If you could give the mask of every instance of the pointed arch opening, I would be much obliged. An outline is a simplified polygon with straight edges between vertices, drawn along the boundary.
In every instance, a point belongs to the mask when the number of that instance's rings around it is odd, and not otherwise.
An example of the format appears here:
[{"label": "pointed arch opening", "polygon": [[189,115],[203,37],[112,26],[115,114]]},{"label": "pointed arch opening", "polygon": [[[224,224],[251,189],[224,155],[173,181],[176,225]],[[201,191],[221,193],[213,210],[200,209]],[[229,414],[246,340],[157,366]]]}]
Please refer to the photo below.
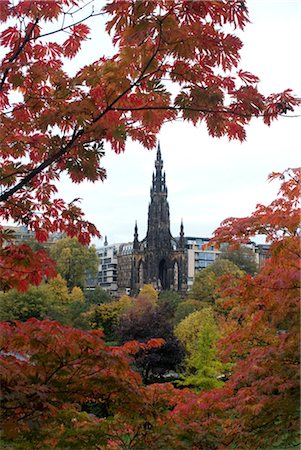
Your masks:
[{"label": "pointed arch opening", "polygon": [[174,262],[173,271],[173,284],[174,290],[178,291],[179,289],[179,268],[178,261],[176,261]]},{"label": "pointed arch opening", "polygon": [[168,289],[167,282],[167,264],[165,259],[162,259],[159,264],[159,271],[158,276],[159,274],[159,287],[163,290],[164,290]]},{"label": "pointed arch opening", "polygon": [[138,286],[140,289],[143,285],[144,275],[144,267],[142,259],[138,264],[137,278],[138,284]]}]

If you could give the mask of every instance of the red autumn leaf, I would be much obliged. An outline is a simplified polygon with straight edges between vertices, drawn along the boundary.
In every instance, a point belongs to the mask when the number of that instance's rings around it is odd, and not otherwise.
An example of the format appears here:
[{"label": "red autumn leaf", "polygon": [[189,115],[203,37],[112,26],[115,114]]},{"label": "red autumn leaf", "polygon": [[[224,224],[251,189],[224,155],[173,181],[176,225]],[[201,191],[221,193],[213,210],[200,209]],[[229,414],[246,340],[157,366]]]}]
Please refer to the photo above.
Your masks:
[{"label": "red autumn leaf", "polygon": [[227,127],[227,135],[230,140],[235,139],[239,139],[241,142],[245,140],[246,138],[246,133],[244,128],[243,125],[233,122],[231,123],[229,123]]},{"label": "red autumn leaf", "polygon": [[20,39],[20,32],[18,28],[16,27],[8,27],[6,30],[2,31],[1,35],[0,33],[1,45],[8,47],[10,46],[10,47],[17,43],[18,39]]},{"label": "red autumn leaf", "polygon": [[244,71],[240,70],[238,72],[238,76],[239,76],[241,80],[247,84],[251,84],[260,82],[258,77],[254,75],[249,72]]},{"label": "red autumn leaf", "polygon": [[160,347],[165,344],[165,340],[161,338],[151,338],[146,344],[146,348],[150,348],[148,349]]}]

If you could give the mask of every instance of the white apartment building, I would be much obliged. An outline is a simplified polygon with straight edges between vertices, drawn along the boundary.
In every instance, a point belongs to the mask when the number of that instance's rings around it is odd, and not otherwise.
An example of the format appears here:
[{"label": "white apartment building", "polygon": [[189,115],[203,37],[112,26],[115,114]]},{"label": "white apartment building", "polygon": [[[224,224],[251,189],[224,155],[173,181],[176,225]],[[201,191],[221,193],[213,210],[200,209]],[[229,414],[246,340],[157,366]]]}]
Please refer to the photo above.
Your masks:
[{"label": "white apartment building", "polygon": [[[188,275],[187,282],[188,290],[191,289],[195,276],[196,272],[207,267],[212,263],[218,258],[221,251],[216,249],[212,246],[210,246],[205,249],[202,247],[210,241],[210,238],[204,237],[185,237],[185,245],[187,253],[187,259]],[[260,268],[268,256],[270,245],[268,244],[258,244],[252,241],[251,241],[245,246],[253,251],[255,255],[255,259],[259,267]],[[220,248],[223,249],[223,246]]]},{"label": "white apartment building", "polygon": [[106,238],[105,239],[104,246],[97,249],[96,250],[99,260],[99,265],[97,277],[96,284],[104,289],[113,296],[117,296],[118,285],[117,284],[117,258],[118,254],[123,253],[129,247],[131,253],[132,250],[132,243],[118,243],[109,245]]},{"label": "white apartment building", "polygon": [[207,267],[214,262],[220,253],[220,251],[215,249],[211,246],[203,250],[203,246],[209,242],[211,238],[201,237],[185,237],[185,245],[187,253],[187,268],[188,272],[187,283],[188,290],[190,290],[192,286],[195,276],[196,272]]}]

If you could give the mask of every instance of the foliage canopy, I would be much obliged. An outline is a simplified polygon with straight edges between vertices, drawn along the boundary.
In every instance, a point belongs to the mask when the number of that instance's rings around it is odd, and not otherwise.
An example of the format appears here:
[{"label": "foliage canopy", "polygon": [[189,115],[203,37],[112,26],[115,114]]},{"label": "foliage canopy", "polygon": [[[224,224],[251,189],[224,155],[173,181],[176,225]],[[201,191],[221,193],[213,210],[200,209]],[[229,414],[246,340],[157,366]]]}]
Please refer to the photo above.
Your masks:
[{"label": "foliage canopy", "polygon": [[97,273],[99,263],[95,247],[93,246],[88,247],[80,244],[76,238],[61,238],[51,245],[50,254],[53,259],[56,263],[56,269],[62,276],[66,280],[68,288],[71,289],[77,286],[83,288],[85,287],[87,276],[95,277]]},{"label": "foliage canopy", "polygon": [[219,258],[208,266],[197,273],[191,290],[189,294],[192,299],[205,302],[214,303],[220,294],[218,290],[226,279],[229,279],[230,283],[235,284],[235,280],[243,276],[244,272],[231,261]]}]

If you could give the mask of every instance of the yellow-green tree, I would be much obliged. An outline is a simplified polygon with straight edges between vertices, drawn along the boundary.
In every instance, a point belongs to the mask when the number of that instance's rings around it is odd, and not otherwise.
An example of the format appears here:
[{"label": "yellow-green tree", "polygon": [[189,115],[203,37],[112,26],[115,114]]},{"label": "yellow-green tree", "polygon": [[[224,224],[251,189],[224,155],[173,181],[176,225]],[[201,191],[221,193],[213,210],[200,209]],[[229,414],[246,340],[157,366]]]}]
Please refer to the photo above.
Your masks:
[{"label": "yellow-green tree", "polygon": [[229,246],[225,246],[220,254],[220,258],[228,260],[232,262],[242,270],[247,273],[253,275],[258,272],[259,267],[257,262],[255,253],[249,248],[245,246],[241,246],[238,248],[232,248]]},{"label": "yellow-green tree", "polygon": [[154,287],[150,284],[145,284],[147,285],[144,285],[142,289],[141,289],[137,298],[142,300],[145,299],[150,301],[155,304],[158,298],[158,294]]},{"label": "yellow-green tree", "polygon": [[53,244],[50,249],[50,254],[57,264],[57,270],[67,282],[68,289],[71,291],[73,287],[77,286],[83,288],[85,285],[87,276],[95,276],[98,269],[98,259],[95,247],[90,245],[90,247],[80,244],[76,238],[62,238]]},{"label": "yellow-green tree", "polygon": [[26,292],[19,292],[15,290],[11,290],[6,293],[0,293],[0,321],[12,321],[16,320],[25,321],[33,317],[42,320],[48,318],[59,322],[65,325],[70,325],[82,327],[81,318],[82,313],[84,312],[88,305],[84,303],[84,296],[82,290],[78,287],[73,288],[72,292],[69,294],[66,282],[59,274],[57,277],[51,279],[47,282],[42,283],[40,286],[30,286]]},{"label": "yellow-green tree", "polygon": [[131,297],[125,294],[119,298],[118,303],[122,312],[126,311],[128,309],[133,305],[133,301]]},{"label": "yellow-green tree", "polygon": [[83,303],[85,300],[84,294],[81,288],[76,286],[72,288],[72,290],[69,297],[72,302],[78,302]]},{"label": "yellow-green tree", "polygon": [[220,336],[220,332],[211,306],[192,313],[179,323],[175,329],[175,334],[184,346],[186,351],[185,368],[185,373],[179,383],[181,385],[194,387],[197,390],[207,390],[212,388],[221,386],[223,384],[222,379],[227,368],[218,358],[216,346],[216,343]]},{"label": "yellow-green tree", "polygon": [[43,284],[41,285],[41,289],[46,289],[48,297],[52,299],[56,300],[59,302],[69,302],[70,298],[67,286],[66,280],[59,274],[54,278],[52,278],[46,283],[48,284]]},{"label": "yellow-green tree", "polygon": [[123,295],[118,301],[114,301],[98,305],[94,305],[83,315],[88,322],[89,326],[93,329],[103,329],[105,336],[106,340],[111,341],[116,339],[115,332],[120,316],[132,306],[132,301],[129,296]]},{"label": "yellow-green tree", "polygon": [[182,321],[186,317],[192,313],[199,310],[203,308],[203,304],[197,300],[189,299],[179,303],[175,311],[175,313],[174,317],[175,323],[178,323]]},{"label": "yellow-green tree", "polygon": [[0,320],[5,321],[11,321],[16,320],[25,321],[30,318],[34,317],[41,320],[47,318],[54,319],[64,324],[68,323],[67,314],[67,308],[69,296],[65,280],[60,277],[49,280],[49,283],[44,283],[37,287],[32,285],[26,292],[22,293],[15,290],[11,290],[6,293],[1,293],[0,306]]},{"label": "yellow-green tree", "polygon": [[232,283],[237,279],[241,278],[244,274],[244,272],[232,262],[228,260],[222,259],[217,259],[214,263],[210,264],[207,268],[201,270],[197,273],[189,295],[193,299],[213,303],[219,297],[218,290],[221,285],[221,277],[229,274],[234,276],[234,279],[232,279]]},{"label": "yellow-green tree", "polygon": [[46,292],[36,287],[30,287],[25,294],[14,289],[12,289],[6,293],[0,292],[0,321],[11,321],[15,320],[24,321],[32,317],[34,317],[41,320],[47,317],[49,309],[49,304],[47,301],[47,297]]}]

